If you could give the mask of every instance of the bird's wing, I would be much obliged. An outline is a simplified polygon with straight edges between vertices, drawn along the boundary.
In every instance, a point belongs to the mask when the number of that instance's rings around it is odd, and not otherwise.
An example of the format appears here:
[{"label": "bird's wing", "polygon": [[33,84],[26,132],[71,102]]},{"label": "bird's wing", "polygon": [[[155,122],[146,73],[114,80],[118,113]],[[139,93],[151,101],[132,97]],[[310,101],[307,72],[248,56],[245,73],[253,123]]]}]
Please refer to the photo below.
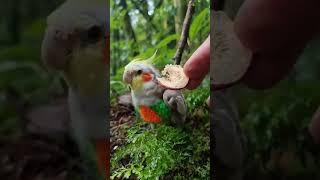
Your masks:
[{"label": "bird's wing", "polygon": [[184,122],[186,117],[187,112],[187,108],[183,94],[178,90],[172,90],[166,89],[163,94],[163,99],[165,103],[173,112],[178,117],[175,117],[180,119],[175,119]]},{"label": "bird's wing", "polygon": [[214,133],[216,146],[214,150],[215,152],[215,159],[219,160],[225,166],[231,169],[238,170],[243,166],[244,155],[246,150],[244,139],[243,135],[239,126],[239,116],[236,108],[234,103],[231,98],[229,93],[224,92],[220,91],[215,92],[213,97],[214,99],[213,111],[211,113],[212,120],[211,125],[212,130],[213,129]]}]

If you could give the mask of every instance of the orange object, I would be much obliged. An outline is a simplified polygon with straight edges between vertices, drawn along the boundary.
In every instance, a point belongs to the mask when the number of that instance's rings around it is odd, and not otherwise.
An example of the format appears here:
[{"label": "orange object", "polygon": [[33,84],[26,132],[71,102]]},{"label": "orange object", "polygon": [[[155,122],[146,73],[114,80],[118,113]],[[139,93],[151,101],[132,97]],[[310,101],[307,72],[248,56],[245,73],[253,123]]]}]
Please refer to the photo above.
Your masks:
[{"label": "orange object", "polygon": [[100,139],[96,140],[96,153],[98,161],[98,166],[101,173],[104,176],[108,179],[110,178],[110,171],[109,173],[110,164],[109,159],[110,161],[110,144],[109,139]]},{"label": "orange object", "polygon": [[140,114],[143,120],[147,122],[156,123],[157,123],[161,122],[161,118],[157,115],[157,113],[153,111],[153,110],[146,106],[142,106],[144,105],[140,106]]},{"label": "orange object", "polygon": [[143,73],[142,76],[142,80],[146,82],[152,80],[152,75],[149,73]]}]

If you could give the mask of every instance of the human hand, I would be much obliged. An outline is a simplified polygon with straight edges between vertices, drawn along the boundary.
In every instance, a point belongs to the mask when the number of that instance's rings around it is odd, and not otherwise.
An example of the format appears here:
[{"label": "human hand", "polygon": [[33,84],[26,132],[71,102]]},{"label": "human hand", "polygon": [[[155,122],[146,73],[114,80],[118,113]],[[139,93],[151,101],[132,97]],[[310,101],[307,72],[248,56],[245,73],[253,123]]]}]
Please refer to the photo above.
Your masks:
[{"label": "human hand", "polygon": [[244,83],[251,88],[258,89],[265,89],[271,87],[285,77],[290,72],[307,43],[310,40],[319,32],[320,26],[317,22],[320,16],[318,9],[320,1],[314,0],[303,1],[297,0],[246,0],[240,9],[234,21],[235,31],[243,44],[253,52],[253,54],[251,66],[243,79],[243,83]]},{"label": "human hand", "polygon": [[[189,77],[189,82],[186,87],[186,88],[191,90],[197,88],[201,83],[210,70],[210,35],[200,46],[192,55],[185,64],[184,66],[184,70],[185,74]],[[209,96],[206,102],[207,105],[210,106],[210,98]]]},{"label": "human hand", "polygon": [[197,88],[201,83],[210,70],[210,35],[200,46],[192,55],[185,64],[184,66],[184,70],[185,74],[189,77],[189,82],[186,88],[191,90]]},{"label": "human hand", "polygon": [[319,132],[320,126],[320,107],[319,107],[315,114],[313,116],[310,124],[309,125],[309,130],[311,137],[312,135],[313,140],[316,144],[320,144],[320,130]]}]

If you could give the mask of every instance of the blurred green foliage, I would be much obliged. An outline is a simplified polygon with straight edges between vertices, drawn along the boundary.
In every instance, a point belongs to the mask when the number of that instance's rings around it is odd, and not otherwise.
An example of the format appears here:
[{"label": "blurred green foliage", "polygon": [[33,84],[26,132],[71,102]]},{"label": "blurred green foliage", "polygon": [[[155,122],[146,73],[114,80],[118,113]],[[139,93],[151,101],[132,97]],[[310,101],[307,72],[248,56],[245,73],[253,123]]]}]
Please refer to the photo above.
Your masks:
[{"label": "blurred green foliage", "polygon": [[266,177],[264,178],[289,177],[293,178],[302,177],[306,177],[315,178],[320,166],[319,162],[316,160],[320,158],[320,153],[313,153],[319,151],[312,142],[309,136],[306,135],[308,126],[314,113],[319,106],[320,98],[320,86],[314,82],[299,82],[286,79],[272,89],[260,92],[242,88],[237,90],[236,97],[241,117],[241,126],[247,138],[248,154],[246,175],[251,178]]},{"label": "blurred green foliage", "polygon": [[184,97],[185,97],[188,109],[188,116],[189,118],[193,118],[200,117],[209,119],[209,112],[207,108],[207,104],[205,103],[210,94],[210,89],[208,84],[206,85],[205,86],[205,82],[202,86],[194,90],[184,92]]},{"label": "blurred green foliage", "polygon": [[62,1],[60,0],[56,1],[24,0],[17,1],[1,0],[0,13],[0,87],[0,131],[1,137],[15,137],[23,133],[23,126],[26,110],[29,105],[35,105],[48,102],[53,92],[55,94],[64,93],[60,83],[60,76],[56,74],[47,72],[40,59],[41,45],[42,39],[46,25],[46,16],[50,14]]}]

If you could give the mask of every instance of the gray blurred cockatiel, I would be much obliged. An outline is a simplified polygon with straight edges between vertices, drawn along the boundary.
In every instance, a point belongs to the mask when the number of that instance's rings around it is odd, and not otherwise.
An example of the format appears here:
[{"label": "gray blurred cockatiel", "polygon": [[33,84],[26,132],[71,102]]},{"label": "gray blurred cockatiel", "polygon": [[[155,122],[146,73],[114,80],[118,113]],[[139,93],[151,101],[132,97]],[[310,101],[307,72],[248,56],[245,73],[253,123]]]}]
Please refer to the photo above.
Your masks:
[{"label": "gray blurred cockatiel", "polygon": [[107,51],[109,48],[108,36],[109,22],[109,10],[107,1],[101,0],[68,0],[50,14],[47,20],[47,27],[43,41],[42,48],[42,58],[47,67],[60,71],[65,79],[69,87],[68,100],[70,112],[71,124],[70,129],[72,135],[77,143],[86,167],[88,170],[88,179],[105,179],[106,172],[108,174],[109,139],[107,135],[109,123],[107,123],[108,107],[107,96],[108,98],[108,62]]},{"label": "gray blurred cockatiel", "polygon": [[215,175],[216,179],[231,180],[240,180],[243,178],[244,166],[244,162],[246,158],[246,154],[247,150],[245,137],[240,128],[240,119],[237,108],[232,96],[232,89],[227,90],[222,90],[216,91],[212,93],[213,105],[211,112],[211,126],[213,133],[214,137],[215,147],[213,150],[214,162],[213,160]]},{"label": "gray blurred cockatiel", "polygon": [[[247,153],[245,138],[240,127],[240,119],[237,107],[232,95],[232,88],[217,90],[213,80],[219,74],[221,78],[233,79],[229,77],[236,77],[242,72],[238,69],[233,67],[237,64],[233,62],[249,62],[246,58],[250,57],[245,48],[238,39],[233,29],[233,23],[229,17],[229,15],[223,11],[215,11],[211,8],[211,17],[212,21],[211,26],[211,41],[213,44],[210,48],[212,53],[210,66],[211,90],[215,90],[211,94],[212,101],[211,120],[211,128],[213,132],[215,146],[213,150],[214,162],[213,161],[216,179],[231,180],[239,180],[243,179],[243,173],[245,169],[246,151]],[[222,62],[222,60],[230,63],[211,63],[219,61]],[[250,64],[248,63],[244,67],[247,68]],[[231,71],[235,69],[238,71]]]},{"label": "gray blurred cockatiel", "polygon": [[158,84],[156,78],[161,76],[157,69],[153,66],[152,62],[155,57],[156,52],[152,57],[146,60],[134,60],[129,63],[125,68],[123,75],[123,81],[128,84],[131,90],[132,101],[135,109],[136,113],[143,121],[153,123],[165,123],[174,124],[180,126],[182,125],[186,118],[187,110],[185,100],[182,94],[179,90],[173,90],[167,89]]}]

